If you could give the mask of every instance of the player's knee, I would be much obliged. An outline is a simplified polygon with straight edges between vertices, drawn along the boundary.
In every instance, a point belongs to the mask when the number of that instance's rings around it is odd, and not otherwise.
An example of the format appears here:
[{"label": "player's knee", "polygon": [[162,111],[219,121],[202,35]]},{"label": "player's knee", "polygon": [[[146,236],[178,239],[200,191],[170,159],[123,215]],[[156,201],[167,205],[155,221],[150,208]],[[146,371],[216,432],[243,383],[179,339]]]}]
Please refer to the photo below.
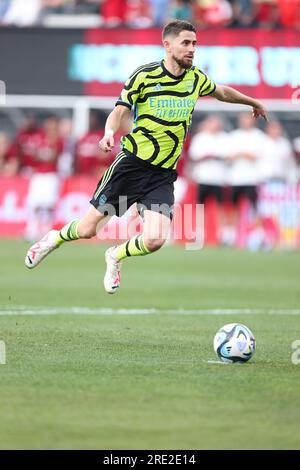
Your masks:
[{"label": "player's knee", "polygon": [[157,251],[158,250],[162,247],[165,242],[165,239],[159,238],[145,238],[144,241],[145,244],[147,249],[151,252]]}]

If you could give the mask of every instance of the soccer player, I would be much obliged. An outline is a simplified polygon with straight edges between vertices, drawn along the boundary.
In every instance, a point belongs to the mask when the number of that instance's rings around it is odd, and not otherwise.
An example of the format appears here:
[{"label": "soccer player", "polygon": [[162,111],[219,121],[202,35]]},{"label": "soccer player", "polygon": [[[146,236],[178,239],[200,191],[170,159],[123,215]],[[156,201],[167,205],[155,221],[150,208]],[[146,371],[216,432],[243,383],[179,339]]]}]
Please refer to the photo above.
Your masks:
[{"label": "soccer player", "polygon": [[102,177],[91,200],[91,207],[82,219],[71,221],[59,231],[52,230],[44,238],[29,249],[24,262],[28,268],[34,268],[51,252],[65,242],[92,237],[107,223],[114,209],[116,215],[121,216],[135,201],[140,206],[144,221],[142,233],[118,246],[109,248],[105,254],[107,267],[104,279],[104,287],[107,292],[113,294],[120,287],[120,272],[122,260],[132,256],[145,256],[161,248],[167,237],[172,216],[172,207],[174,202],[173,184],[177,176],[176,167],[191,119],[196,102],[199,97],[210,95],[221,101],[252,106],[254,118],[261,116],[267,119],[267,113],[262,103],[227,86],[217,85],[204,73],[193,65],[196,43],[196,31],[193,25],[185,21],[175,20],[167,24],[163,30],[162,40],[166,53],[164,60],[143,65],[133,72],[125,84],[114,109],[107,118],[104,136],[100,142],[101,151],[110,152],[115,145],[114,136],[120,127],[123,118],[134,109],[134,125],[132,131],[122,138],[122,150]]}]

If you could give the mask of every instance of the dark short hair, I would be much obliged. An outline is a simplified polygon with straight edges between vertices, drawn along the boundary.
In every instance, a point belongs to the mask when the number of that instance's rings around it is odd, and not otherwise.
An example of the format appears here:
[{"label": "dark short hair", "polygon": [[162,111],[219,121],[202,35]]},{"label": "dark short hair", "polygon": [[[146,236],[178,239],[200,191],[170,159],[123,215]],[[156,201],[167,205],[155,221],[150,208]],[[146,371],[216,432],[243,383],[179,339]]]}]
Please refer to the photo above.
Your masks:
[{"label": "dark short hair", "polygon": [[162,35],[163,40],[166,36],[170,35],[177,36],[179,35],[181,31],[191,31],[196,33],[196,29],[195,28],[190,22],[182,20],[175,20],[170,22],[164,27]]}]

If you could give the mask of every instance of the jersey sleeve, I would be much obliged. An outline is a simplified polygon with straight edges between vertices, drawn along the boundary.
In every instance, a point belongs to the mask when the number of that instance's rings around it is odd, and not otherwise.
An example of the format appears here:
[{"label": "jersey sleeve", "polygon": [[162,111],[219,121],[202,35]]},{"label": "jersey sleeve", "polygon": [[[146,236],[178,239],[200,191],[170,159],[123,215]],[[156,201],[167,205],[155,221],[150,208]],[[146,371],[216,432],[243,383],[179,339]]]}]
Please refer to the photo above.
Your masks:
[{"label": "jersey sleeve", "polygon": [[134,106],[144,85],[143,80],[143,73],[136,71],[129,78],[125,83],[124,87],[115,105],[122,105],[128,107],[130,110]]},{"label": "jersey sleeve", "polygon": [[201,83],[199,91],[199,97],[204,96],[210,95],[211,94],[215,91],[216,87],[216,85],[210,77],[209,77],[204,73],[200,71],[201,77]]}]

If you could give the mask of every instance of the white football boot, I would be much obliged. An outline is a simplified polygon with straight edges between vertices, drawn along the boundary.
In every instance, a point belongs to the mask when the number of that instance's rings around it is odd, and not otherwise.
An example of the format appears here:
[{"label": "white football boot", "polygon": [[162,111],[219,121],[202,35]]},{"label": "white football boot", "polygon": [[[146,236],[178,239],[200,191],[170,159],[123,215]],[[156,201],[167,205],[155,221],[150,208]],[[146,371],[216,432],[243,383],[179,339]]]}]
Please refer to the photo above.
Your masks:
[{"label": "white football boot", "polygon": [[28,251],[25,258],[25,264],[27,268],[31,269],[37,266],[47,255],[60,246],[59,241],[59,231],[55,230],[51,230],[39,241],[34,244]]},{"label": "white football boot", "polygon": [[120,272],[121,268],[121,261],[117,261],[114,257],[112,257],[111,253],[116,247],[112,247],[107,249],[105,253],[105,259],[107,266],[106,272],[104,278],[104,287],[106,291],[111,294],[114,294],[120,286],[120,282],[121,274]]}]

